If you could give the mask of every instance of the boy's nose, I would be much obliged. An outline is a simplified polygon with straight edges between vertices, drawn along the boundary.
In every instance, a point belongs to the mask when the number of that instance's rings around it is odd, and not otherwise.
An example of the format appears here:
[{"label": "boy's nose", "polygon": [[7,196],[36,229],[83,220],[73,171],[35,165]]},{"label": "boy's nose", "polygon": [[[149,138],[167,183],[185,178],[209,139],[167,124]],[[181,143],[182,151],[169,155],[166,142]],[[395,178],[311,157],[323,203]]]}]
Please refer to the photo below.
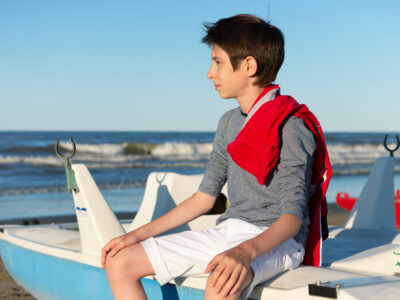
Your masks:
[{"label": "boy's nose", "polygon": [[207,74],[207,78],[210,79],[214,78],[214,73],[212,69],[212,68],[211,66]]}]

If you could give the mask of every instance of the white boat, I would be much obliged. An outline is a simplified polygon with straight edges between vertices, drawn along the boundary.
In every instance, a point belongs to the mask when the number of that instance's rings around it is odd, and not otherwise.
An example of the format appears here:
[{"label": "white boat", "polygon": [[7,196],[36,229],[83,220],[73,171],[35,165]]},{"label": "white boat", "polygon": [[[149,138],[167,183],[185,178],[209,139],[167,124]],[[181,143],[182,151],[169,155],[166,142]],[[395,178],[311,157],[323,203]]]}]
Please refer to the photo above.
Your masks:
[{"label": "white boat", "polygon": [[[132,222],[120,222],[110,208],[84,164],[74,164],[72,168],[76,182],[73,193],[78,222],[46,225],[7,225],[0,227],[0,252],[4,263],[11,276],[24,288],[38,299],[113,299],[107,280],[105,270],[100,268],[100,250],[111,238],[121,235],[146,223],[163,214],[195,192],[199,185],[203,175],[181,175],[174,173],[151,173],[148,178],[142,205]],[[382,157],[377,159],[366,184],[344,227],[330,227],[329,238],[323,242],[323,265],[319,268],[303,266],[279,275],[262,285],[255,288],[251,295],[250,299],[324,299],[335,298],[344,300],[351,299],[400,299],[400,233],[396,231],[394,207],[393,157]],[[203,299],[206,276],[178,278],[161,287],[150,275],[142,280],[148,299]],[[204,215],[173,231],[202,229],[214,225],[218,215]]]}]

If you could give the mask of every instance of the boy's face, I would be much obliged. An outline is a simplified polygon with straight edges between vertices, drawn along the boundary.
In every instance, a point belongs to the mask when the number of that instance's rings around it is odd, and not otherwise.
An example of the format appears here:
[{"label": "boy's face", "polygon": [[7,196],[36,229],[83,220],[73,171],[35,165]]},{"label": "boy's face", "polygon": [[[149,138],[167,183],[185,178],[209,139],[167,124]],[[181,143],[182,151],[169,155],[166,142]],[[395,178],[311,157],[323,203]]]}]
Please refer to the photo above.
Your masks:
[{"label": "boy's face", "polygon": [[230,98],[237,98],[241,96],[245,93],[246,88],[250,82],[249,78],[247,74],[243,69],[242,62],[236,70],[234,70],[229,58],[229,55],[219,46],[214,44],[212,47],[212,64],[206,77],[213,81],[215,88],[219,93],[220,97],[225,99]]}]

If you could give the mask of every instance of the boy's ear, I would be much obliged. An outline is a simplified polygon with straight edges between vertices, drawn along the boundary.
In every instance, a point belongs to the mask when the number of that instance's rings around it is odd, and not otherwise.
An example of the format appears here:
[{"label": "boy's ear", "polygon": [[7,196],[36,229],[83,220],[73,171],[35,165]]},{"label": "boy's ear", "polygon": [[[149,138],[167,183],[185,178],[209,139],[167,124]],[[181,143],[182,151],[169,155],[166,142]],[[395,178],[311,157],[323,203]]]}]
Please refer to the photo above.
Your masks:
[{"label": "boy's ear", "polygon": [[242,68],[243,66],[245,72],[250,76],[248,77],[252,77],[256,74],[257,70],[257,63],[256,59],[252,56],[248,56],[243,60],[242,64]]}]

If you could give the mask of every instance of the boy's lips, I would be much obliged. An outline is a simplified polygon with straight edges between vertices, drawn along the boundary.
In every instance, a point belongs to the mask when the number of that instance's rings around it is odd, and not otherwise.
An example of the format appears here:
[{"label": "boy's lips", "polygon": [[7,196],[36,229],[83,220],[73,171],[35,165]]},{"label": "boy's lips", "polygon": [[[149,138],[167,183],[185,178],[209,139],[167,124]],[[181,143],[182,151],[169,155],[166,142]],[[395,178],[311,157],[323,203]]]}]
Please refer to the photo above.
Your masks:
[{"label": "boy's lips", "polygon": [[215,84],[214,85],[216,91],[220,86],[221,85]]}]

